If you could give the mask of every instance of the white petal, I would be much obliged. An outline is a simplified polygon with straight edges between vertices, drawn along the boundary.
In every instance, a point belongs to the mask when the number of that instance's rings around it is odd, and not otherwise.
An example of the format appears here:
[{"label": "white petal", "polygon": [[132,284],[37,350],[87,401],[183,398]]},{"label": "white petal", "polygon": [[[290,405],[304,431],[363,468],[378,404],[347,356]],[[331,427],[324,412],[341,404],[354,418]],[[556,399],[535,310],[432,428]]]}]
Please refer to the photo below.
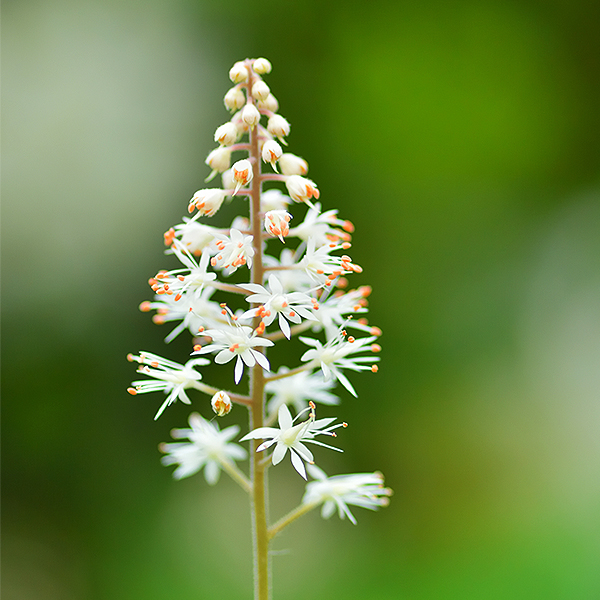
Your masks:
[{"label": "white petal", "polygon": [[240,441],[246,441],[250,439],[259,439],[272,438],[278,435],[280,430],[276,428],[270,427],[260,427],[250,432],[243,437],[242,437]]},{"label": "white petal", "polygon": [[[273,453],[272,460],[272,465],[277,465],[284,457],[286,453],[288,448],[285,444],[280,442],[277,445]],[[292,457],[295,454],[291,451]]]},{"label": "white petal", "polygon": [[293,465],[296,470],[305,480],[307,479],[306,474],[304,463],[300,457],[290,448],[291,460]]},{"label": "white petal", "polygon": [[267,371],[270,371],[270,364],[268,360],[265,355],[257,351],[252,351],[253,355],[256,360],[256,361],[261,367]]},{"label": "white petal", "polygon": [[279,325],[280,329],[287,339],[289,340],[291,336],[291,331],[288,323],[282,313],[279,313]]},{"label": "white petal", "polygon": [[243,372],[244,368],[244,364],[240,356],[238,354],[238,356],[234,372],[234,380],[237,385],[241,379]]},{"label": "white petal", "polygon": [[217,354],[214,359],[215,363],[219,364],[223,364],[227,363],[233,359],[236,355],[228,349],[224,349]]},{"label": "white petal", "polygon": [[278,420],[281,430],[285,430],[291,428],[293,422],[292,417],[287,405],[283,404],[279,409],[278,416]]},{"label": "white petal", "polygon": [[213,460],[209,460],[206,465],[204,471],[205,479],[209,485],[215,485],[218,481],[220,473],[220,469],[218,463]]}]

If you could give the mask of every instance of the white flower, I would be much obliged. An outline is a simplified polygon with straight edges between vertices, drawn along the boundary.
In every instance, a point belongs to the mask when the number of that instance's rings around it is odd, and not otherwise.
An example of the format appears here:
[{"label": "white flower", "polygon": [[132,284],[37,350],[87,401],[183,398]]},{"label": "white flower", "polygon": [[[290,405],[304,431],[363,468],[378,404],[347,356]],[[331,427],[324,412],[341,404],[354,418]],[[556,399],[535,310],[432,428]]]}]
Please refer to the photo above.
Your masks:
[{"label": "white flower", "polygon": [[219,478],[221,468],[226,464],[233,464],[235,460],[243,460],[247,458],[247,453],[245,449],[237,444],[229,442],[239,433],[239,426],[234,425],[221,431],[218,426],[206,420],[197,413],[192,413],[188,419],[191,429],[175,429],[171,432],[174,439],[190,439],[189,443],[175,443],[161,444],[160,449],[167,455],[161,458],[162,465],[179,464],[172,476],[176,479],[181,479],[196,473],[203,468],[206,481],[211,485],[216,484]]},{"label": "white flower", "polygon": [[299,338],[303,343],[315,347],[306,351],[301,358],[302,361],[312,361],[315,365],[319,365],[326,380],[333,378],[337,379],[353,396],[357,397],[355,390],[347,378],[341,371],[342,368],[354,371],[366,370],[377,371],[377,366],[371,363],[379,361],[379,357],[363,356],[349,356],[364,351],[373,351],[369,345],[377,338],[374,336],[366,337],[357,340],[350,336],[345,340],[341,331],[340,334],[323,345],[319,340],[305,337]]},{"label": "white flower", "polygon": [[231,151],[228,147],[221,146],[211,151],[207,157],[205,163],[213,170],[205,180],[207,182],[213,179],[217,173],[221,173],[230,168],[231,162]]},{"label": "white flower", "polygon": [[240,266],[247,265],[249,269],[252,265],[252,258],[254,255],[254,249],[252,245],[253,237],[244,235],[237,229],[231,229],[229,237],[223,234],[215,234],[215,246],[218,253],[210,260],[213,267],[228,269],[229,274],[233,272]]},{"label": "white flower", "polygon": [[176,302],[173,295],[166,295],[156,296],[155,302],[143,302],[140,306],[140,310],[147,312],[154,309],[157,313],[153,318],[153,322],[160,324],[172,321],[182,320],[164,340],[168,344],[187,328],[195,337],[207,327],[217,327],[228,323],[227,319],[222,316],[220,305],[209,300],[216,288],[209,287],[204,289],[199,296],[192,294],[184,293],[181,299]]},{"label": "white flower", "polygon": [[296,175],[290,175],[285,182],[289,194],[292,199],[298,202],[304,202],[312,207],[311,198],[319,199],[320,194],[315,183],[309,179]]},{"label": "white flower", "polygon": [[273,169],[277,172],[276,164],[275,164],[282,154],[282,150],[280,145],[274,140],[268,140],[264,143],[261,154],[263,162],[270,163]]},{"label": "white flower", "polygon": [[306,251],[301,261],[297,264],[297,268],[303,269],[309,277],[319,284],[324,284],[329,285],[338,277],[353,271],[356,272],[362,272],[362,268],[352,263],[350,257],[346,255],[341,256],[331,255],[331,252],[341,249],[346,249],[350,244],[344,243],[340,245],[333,243],[316,248],[315,238],[308,238]]},{"label": "white flower", "polygon": [[275,114],[269,118],[267,125],[268,132],[275,136],[285,145],[287,145],[283,138],[289,134],[290,130],[290,125],[288,121],[283,117],[277,114]]},{"label": "white flower", "polygon": [[278,189],[270,189],[261,193],[261,211],[265,213],[272,210],[285,210],[291,201],[289,197],[284,194]]},{"label": "white flower", "polygon": [[264,58],[259,58],[254,61],[253,66],[254,71],[258,74],[267,74],[271,72],[272,66],[269,60]]},{"label": "white flower", "polygon": [[265,213],[264,225],[267,232],[274,237],[278,237],[282,242],[286,241],[283,238],[289,234],[289,222],[293,216],[285,210],[272,210]]},{"label": "white flower", "polygon": [[237,61],[230,70],[229,73],[230,80],[234,83],[242,83],[247,81],[248,77],[248,71],[246,65],[244,61]]},{"label": "white flower", "polygon": [[216,233],[220,233],[219,230],[191,219],[184,217],[182,223],[176,225],[165,233],[165,243],[170,247],[175,239],[179,239],[179,245],[195,256],[199,256],[202,252],[214,239]]},{"label": "white flower", "polygon": [[241,318],[246,318],[250,316],[260,316],[266,327],[274,321],[277,315],[280,329],[289,340],[292,334],[287,320],[298,325],[303,319],[316,320],[309,309],[313,306],[311,298],[306,294],[299,292],[284,293],[283,288],[276,274],[270,274],[268,281],[269,290],[259,284],[239,284],[240,287],[253,293],[245,299],[252,303],[261,303],[260,307],[252,309],[243,314]]},{"label": "white flower", "polygon": [[214,136],[214,141],[219,143],[224,146],[229,146],[233,144],[237,141],[238,137],[238,130],[236,126],[231,122],[227,122],[216,129]]},{"label": "white flower", "polygon": [[[267,405],[267,411],[269,415],[276,413],[282,404],[294,407],[296,412],[300,412],[306,405],[308,401],[312,401],[330,405],[339,404],[339,398],[330,392],[334,385],[332,380],[326,381],[320,373],[313,374],[306,370],[284,378],[268,381],[265,386],[266,393],[273,394]],[[284,374],[290,370],[284,366],[278,370],[278,374]]]},{"label": "white flower", "polygon": [[258,101],[257,106],[260,110],[266,110],[274,113],[279,110],[279,104],[275,96],[271,92],[264,101]]},{"label": "white flower", "polygon": [[233,179],[236,183],[234,194],[235,195],[241,186],[247,185],[253,178],[253,170],[252,165],[249,160],[245,159],[235,162],[232,168]]},{"label": "white flower", "polygon": [[[350,233],[353,229],[352,224],[348,221],[341,220],[336,217],[338,211],[336,209],[320,213],[321,205],[317,202],[313,207],[308,210],[302,223],[290,231],[290,234],[307,242],[311,236],[315,241],[315,246],[319,247],[330,243],[347,242],[351,239]],[[343,230],[335,228],[340,226]]]},{"label": "white flower", "polygon": [[283,153],[279,160],[279,164],[281,171],[284,175],[306,175],[308,171],[308,163],[300,157],[291,153]]},{"label": "white flower", "polygon": [[270,93],[270,89],[268,85],[262,80],[258,80],[252,87],[252,97],[257,100],[262,101],[266,100]]},{"label": "white flower", "polygon": [[228,90],[224,98],[224,103],[227,108],[232,111],[241,109],[246,103],[246,99],[244,94],[241,89],[236,86]]},{"label": "white flower", "polygon": [[321,514],[323,518],[328,518],[334,513],[336,508],[341,519],[347,518],[356,525],[356,520],[347,505],[352,505],[374,510],[388,505],[392,490],[384,487],[384,478],[380,472],[342,475],[327,477],[323,471],[315,465],[308,465],[309,474],[316,480],[307,484],[305,493],[302,500],[303,505],[314,505],[323,504]]},{"label": "white flower", "polygon": [[158,273],[155,277],[156,283],[152,284],[152,289],[159,295],[165,294],[174,296],[175,301],[180,300],[183,293],[189,290],[199,297],[205,283],[216,280],[216,274],[207,272],[208,263],[210,258],[207,252],[202,254],[198,264],[186,249],[180,246],[178,241],[174,241],[171,248],[173,252],[185,267],[185,268]]},{"label": "white flower", "polygon": [[340,326],[345,324],[346,327],[358,329],[374,335],[380,335],[379,330],[365,323],[363,319],[348,319],[347,314],[363,314],[368,311],[366,298],[370,295],[371,290],[370,286],[361,286],[360,288],[344,293],[338,291],[327,298],[326,300],[319,302],[318,307],[314,314],[321,326],[312,328],[313,331],[317,331],[323,328],[328,339],[335,337],[338,333]]},{"label": "white flower", "polygon": [[252,104],[246,104],[241,112],[241,118],[244,123],[252,130],[258,123],[260,119],[260,114],[257,108]]},{"label": "white flower", "polygon": [[[337,419],[331,418],[315,420],[314,404],[300,413],[293,420],[288,407],[284,403],[278,411],[279,428],[269,427],[260,427],[247,434],[239,441],[244,441],[252,439],[264,439],[268,440],[258,446],[257,452],[267,449],[276,444],[272,457],[272,464],[276,465],[281,462],[289,449],[292,464],[299,474],[306,480],[306,473],[303,461],[310,463],[315,462],[312,453],[305,444],[311,443],[342,452],[342,450],[313,439],[318,435],[327,435],[335,437],[333,430],[339,427],[346,427],[345,423],[330,425]],[[307,410],[311,410],[309,419],[296,425],[293,423]]]},{"label": "white flower", "polygon": [[211,400],[211,405],[215,413],[219,416],[223,416],[229,413],[232,407],[232,403],[229,395],[225,392],[221,390],[214,394]]},{"label": "white flower", "polygon": [[196,346],[193,355],[218,352],[213,361],[218,364],[226,364],[235,358],[237,359],[234,372],[234,380],[237,385],[241,379],[245,365],[251,368],[258,364],[267,371],[271,368],[265,354],[253,348],[273,346],[273,342],[267,339],[258,337],[251,327],[241,325],[235,323],[218,329],[207,329],[203,334],[213,339],[211,344],[200,347]]},{"label": "white flower", "polygon": [[185,391],[191,388],[200,389],[198,383],[202,378],[201,374],[196,371],[193,367],[209,364],[208,360],[200,358],[190,360],[184,365],[169,360],[148,352],[140,352],[139,356],[129,354],[127,358],[131,362],[135,361],[141,364],[137,371],[155,379],[134,381],[128,392],[134,395],[156,391],[163,391],[167,396],[154,418],[156,420],[166,408],[178,398],[185,404],[192,404]]},{"label": "white flower", "polygon": [[198,211],[196,218],[200,216],[213,216],[218,210],[227,194],[226,194],[225,190],[218,188],[209,188],[196,191],[194,195],[191,199],[188,206],[188,211],[191,213],[195,207]]}]

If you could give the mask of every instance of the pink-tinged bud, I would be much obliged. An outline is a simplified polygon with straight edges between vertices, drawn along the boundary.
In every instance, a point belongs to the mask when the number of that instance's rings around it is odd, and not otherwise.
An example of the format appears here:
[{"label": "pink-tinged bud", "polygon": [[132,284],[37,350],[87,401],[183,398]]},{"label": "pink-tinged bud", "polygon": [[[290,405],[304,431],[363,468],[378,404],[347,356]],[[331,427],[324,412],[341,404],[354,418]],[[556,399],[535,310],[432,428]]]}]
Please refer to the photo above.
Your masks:
[{"label": "pink-tinged bud", "polygon": [[286,187],[291,198],[299,202],[305,202],[310,205],[312,205],[310,201],[313,197],[318,200],[320,194],[314,182],[306,178],[296,175],[291,175],[286,181]]},{"label": "pink-tinged bud", "polygon": [[211,174],[206,179],[207,182],[214,178],[217,173],[221,173],[230,168],[231,162],[231,150],[225,147],[221,146],[210,152],[205,162],[212,170]]},{"label": "pink-tinged bud", "polygon": [[219,209],[226,195],[224,190],[217,188],[206,189],[198,190],[191,199],[189,207],[192,211],[194,206],[196,207],[201,216],[213,216]]},{"label": "pink-tinged bud", "polygon": [[252,164],[248,160],[244,159],[234,163],[232,170],[233,172],[233,178],[236,183],[234,194],[235,195],[241,186],[247,185],[253,178],[253,173]]},{"label": "pink-tinged bud", "polygon": [[277,171],[276,164],[277,160],[282,156],[282,149],[280,145],[274,140],[267,140],[264,144],[262,150],[262,160],[266,163],[270,163],[274,170]]},{"label": "pink-tinged bud", "polygon": [[224,103],[227,108],[232,111],[241,109],[245,105],[246,101],[245,95],[241,89],[236,87],[232,87],[234,88],[229,89],[224,98]]},{"label": "pink-tinged bud", "polygon": [[270,111],[274,113],[279,110],[279,104],[276,98],[273,94],[269,94],[264,101],[258,101],[258,106],[259,110],[266,110]]},{"label": "pink-tinged bud", "polygon": [[302,158],[290,153],[283,153],[279,160],[279,164],[282,174],[287,175],[306,175],[308,171],[308,163]]},{"label": "pink-tinged bud", "polygon": [[256,126],[260,119],[260,114],[257,108],[252,104],[246,104],[241,112],[241,120],[248,126],[252,129]]},{"label": "pink-tinged bud", "polygon": [[256,100],[263,101],[267,99],[270,93],[270,89],[268,85],[263,81],[259,79],[252,87],[252,95]]},{"label": "pink-tinged bud", "polygon": [[273,135],[277,137],[286,145],[285,141],[282,138],[289,135],[290,129],[290,125],[288,121],[283,117],[279,115],[274,115],[269,118],[267,126],[267,130]]},{"label": "pink-tinged bud", "polygon": [[244,62],[242,61],[237,61],[230,70],[229,73],[230,80],[235,83],[239,83],[246,82],[248,78],[248,71]]},{"label": "pink-tinged bud", "polygon": [[215,130],[214,140],[224,146],[229,146],[233,144],[237,141],[238,137],[238,129],[232,122],[228,122],[218,127],[216,131]]},{"label": "pink-tinged bud", "polygon": [[254,61],[253,67],[254,71],[258,74],[267,74],[271,72],[272,68],[270,61],[264,58],[259,58]]},{"label": "pink-tinged bud", "polygon": [[265,215],[265,229],[271,236],[278,237],[284,243],[284,237],[288,235],[289,231],[289,222],[292,217],[286,210],[270,210]]},{"label": "pink-tinged bud", "polygon": [[223,416],[227,414],[231,411],[232,405],[231,399],[227,393],[223,391],[219,391],[212,397],[211,401],[211,405],[213,409],[217,416]]}]

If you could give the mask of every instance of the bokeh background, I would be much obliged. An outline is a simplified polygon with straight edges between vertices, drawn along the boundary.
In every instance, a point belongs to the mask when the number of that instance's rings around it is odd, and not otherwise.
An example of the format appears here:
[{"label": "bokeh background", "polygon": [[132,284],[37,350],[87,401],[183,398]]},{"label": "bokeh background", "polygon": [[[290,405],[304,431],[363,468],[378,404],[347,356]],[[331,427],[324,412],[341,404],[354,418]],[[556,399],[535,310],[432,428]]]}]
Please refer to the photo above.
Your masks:
[{"label": "bokeh background", "polygon": [[[176,483],[160,464],[157,445],[186,420],[188,409],[179,403],[153,423],[158,398],[129,396],[125,390],[134,375],[125,353],[146,349],[184,360],[188,341],[163,349],[165,333],[136,308],[148,295],[147,278],[166,265],[161,233],[180,219],[194,190],[202,187],[214,129],[228,118],[222,104],[231,64],[248,56],[267,56],[275,68],[267,79],[292,127],[289,150],[307,158],[325,204],[357,224],[352,256],[365,268],[352,282],[373,284],[372,321],[383,328],[381,372],[355,377],[359,401],[346,396],[338,414],[352,425],[344,434],[344,455],[323,452],[322,466],[330,473],[382,469],[395,493],[390,507],[378,513],[356,510],[359,526],[312,514],[277,539],[274,572],[275,598],[462,599],[595,599],[600,597],[600,62],[598,3],[574,0],[491,0],[228,2],[201,0],[4,0],[3,5],[3,185],[2,224],[3,300],[3,597],[7,600],[144,600],[251,597],[249,517],[245,497],[227,478],[211,489],[200,476]],[[283,465],[273,471],[275,517],[290,508],[303,492],[299,478]]]}]

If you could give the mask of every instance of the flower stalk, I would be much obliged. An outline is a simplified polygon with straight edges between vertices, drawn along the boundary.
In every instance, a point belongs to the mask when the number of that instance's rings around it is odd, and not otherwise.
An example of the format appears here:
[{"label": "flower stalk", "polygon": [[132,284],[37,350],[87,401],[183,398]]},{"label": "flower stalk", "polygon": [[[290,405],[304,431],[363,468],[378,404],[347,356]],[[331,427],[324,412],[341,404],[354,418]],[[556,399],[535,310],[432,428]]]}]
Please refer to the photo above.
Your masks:
[{"label": "flower stalk", "polygon": [[[128,390],[134,396],[157,391],[166,395],[154,419],[174,404],[193,404],[188,392],[211,397],[202,412],[213,411],[210,420],[195,412],[188,417],[189,428],[172,430],[171,435],[177,441],[160,445],[163,465],[177,465],[172,477],[179,479],[202,472],[208,485],[216,485],[223,470],[250,496],[255,600],[272,600],[270,542],[280,531],[320,505],[324,519],[336,512],[356,524],[349,504],[373,510],[387,504],[391,491],[384,487],[381,473],[327,476],[314,464],[323,449],[344,452],[340,447],[322,442],[322,436],[334,437],[348,425],[332,417],[316,418],[316,404],[336,405],[341,402],[334,389],[357,396],[346,372],[377,371],[379,345],[373,342],[382,332],[366,320],[368,285],[346,291],[347,275],[363,271],[347,254],[354,225],[337,217],[337,209],[321,212],[320,189],[307,177],[308,162],[284,150],[291,125],[278,111],[280,106],[261,76],[271,72],[270,61],[260,58],[236,62],[229,74],[234,85],[224,97],[225,106],[235,114],[216,130],[214,138],[218,145],[205,160],[211,170],[207,182],[221,174],[222,186],[197,190],[187,205],[189,216],[163,234],[168,253],[180,261],[180,268],[160,271],[148,281],[156,296],[140,305],[142,312],[157,311],[152,320],[159,325],[175,321],[176,325],[164,339],[168,343],[187,330],[193,338],[188,362],[177,362],[145,351],[128,357],[146,379],[135,380]],[[300,506],[270,525],[268,475],[288,454],[293,468],[308,483]],[[309,347],[291,368],[283,365],[273,374],[266,350],[288,343],[294,336]],[[216,365],[233,367],[234,385],[248,386],[248,393],[224,390],[205,382],[202,368],[210,364],[209,354]],[[226,200],[248,206],[247,214],[236,217],[229,227],[214,227],[200,221],[214,216]],[[236,404],[248,408],[248,432],[241,436],[238,424],[221,429],[216,420],[225,420]],[[232,294],[232,306],[249,303],[249,310],[231,308],[221,296]],[[235,272],[242,273],[240,284],[221,281]],[[236,463],[249,459],[248,477]],[[244,156],[232,164],[232,154],[242,152]],[[355,338],[349,330],[369,335]],[[284,185],[287,195],[273,186]],[[250,442],[248,451],[239,442]]]}]

